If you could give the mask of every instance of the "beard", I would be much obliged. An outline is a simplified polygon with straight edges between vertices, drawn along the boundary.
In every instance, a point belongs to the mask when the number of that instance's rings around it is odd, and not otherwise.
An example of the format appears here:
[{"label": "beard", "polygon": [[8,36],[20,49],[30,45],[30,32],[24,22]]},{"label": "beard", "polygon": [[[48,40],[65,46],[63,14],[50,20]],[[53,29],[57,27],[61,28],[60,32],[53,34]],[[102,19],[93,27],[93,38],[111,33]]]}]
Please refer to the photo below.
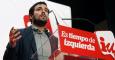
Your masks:
[{"label": "beard", "polygon": [[34,17],[33,18],[33,24],[40,27],[44,27],[46,25],[47,21],[48,20],[42,19],[41,20]]}]

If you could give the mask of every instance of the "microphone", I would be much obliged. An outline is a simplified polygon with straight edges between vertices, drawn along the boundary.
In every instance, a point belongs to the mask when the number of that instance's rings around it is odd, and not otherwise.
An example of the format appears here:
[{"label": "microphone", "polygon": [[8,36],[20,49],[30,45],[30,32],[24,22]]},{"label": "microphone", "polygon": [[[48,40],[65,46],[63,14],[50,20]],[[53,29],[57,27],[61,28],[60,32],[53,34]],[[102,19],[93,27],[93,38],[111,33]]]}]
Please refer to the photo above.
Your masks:
[{"label": "microphone", "polygon": [[88,22],[95,26],[96,24],[89,20],[84,18],[62,18],[62,20],[73,20],[84,21]]},{"label": "microphone", "polygon": [[53,10],[50,10],[49,13],[53,13],[55,17],[57,24],[58,24],[57,18],[56,15]]},{"label": "microphone", "polygon": [[49,13],[53,12],[53,10],[50,10]]},{"label": "microphone", "polygon": [[[60,17],[62,18],[58,20],[54,11],[52,10],[50,10],[50,14],[52,12],[56,20],[57,24],[59,24],[58,21],[61,20],[60,22],[63,22],[66,26],[70,26],[64,21],[66,18],[63,18],[57,13],[59,17]],[[69,20],[71,19],[70,17]],[[68,18],[67,17],[67,19],[68,19]]]}]

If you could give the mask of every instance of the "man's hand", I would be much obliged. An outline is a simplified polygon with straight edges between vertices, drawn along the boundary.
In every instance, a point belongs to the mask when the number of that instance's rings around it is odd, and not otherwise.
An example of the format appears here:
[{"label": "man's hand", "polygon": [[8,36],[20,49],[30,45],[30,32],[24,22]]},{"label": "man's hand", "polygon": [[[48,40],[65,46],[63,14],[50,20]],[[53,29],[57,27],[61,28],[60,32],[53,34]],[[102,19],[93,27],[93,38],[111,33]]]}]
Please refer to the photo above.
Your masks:
[{"label": "man's hand", "polygon": [[16,45],[16,41],[20,39],[22,37],[19,30],[18,29],[14,29],[14,27],[12,27],[10,31],[9,36],[10,44],[12,47],[13,49]]}]

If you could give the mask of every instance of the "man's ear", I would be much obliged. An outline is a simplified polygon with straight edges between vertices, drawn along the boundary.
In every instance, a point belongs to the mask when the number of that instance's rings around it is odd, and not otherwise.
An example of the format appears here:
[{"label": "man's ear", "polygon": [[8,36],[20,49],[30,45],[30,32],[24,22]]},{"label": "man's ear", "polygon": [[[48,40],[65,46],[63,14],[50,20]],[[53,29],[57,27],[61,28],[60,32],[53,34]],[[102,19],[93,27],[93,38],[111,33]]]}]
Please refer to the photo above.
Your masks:
[{"label": "man's ear", "polygon": [[29,19],[32,20],[33,16],[31,15],[29,15]]},{"label": "man's ear", "polygon": [[31,23],[32,21],[33,16],[31,15],[29,15],[29,19]]}]

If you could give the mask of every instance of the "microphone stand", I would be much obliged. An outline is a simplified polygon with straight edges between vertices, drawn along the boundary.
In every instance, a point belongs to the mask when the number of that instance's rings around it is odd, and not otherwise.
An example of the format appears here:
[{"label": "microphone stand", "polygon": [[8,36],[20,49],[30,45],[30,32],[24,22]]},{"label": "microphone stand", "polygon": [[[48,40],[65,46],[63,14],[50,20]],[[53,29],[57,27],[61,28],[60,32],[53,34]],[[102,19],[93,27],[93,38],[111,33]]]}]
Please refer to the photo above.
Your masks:
[{"label": "microphone stand", "polygon": [[[34,58],[39,56],[36,50],[34,54],[32,54],[31,59],[35,59]],[[54,34],[54,33],[58,31],[58,29],[56,29],[49,37],[49,39],[51,39],[51,38]],[[49,40],[46,40],[38,49],[39,50],[42,46],[43,48],[44,44],[46,44]],[[53,11],[52,9],[49,13],[53,12],[54,15],[57,23],[58,23],[57,20],[56,16]]]}]

